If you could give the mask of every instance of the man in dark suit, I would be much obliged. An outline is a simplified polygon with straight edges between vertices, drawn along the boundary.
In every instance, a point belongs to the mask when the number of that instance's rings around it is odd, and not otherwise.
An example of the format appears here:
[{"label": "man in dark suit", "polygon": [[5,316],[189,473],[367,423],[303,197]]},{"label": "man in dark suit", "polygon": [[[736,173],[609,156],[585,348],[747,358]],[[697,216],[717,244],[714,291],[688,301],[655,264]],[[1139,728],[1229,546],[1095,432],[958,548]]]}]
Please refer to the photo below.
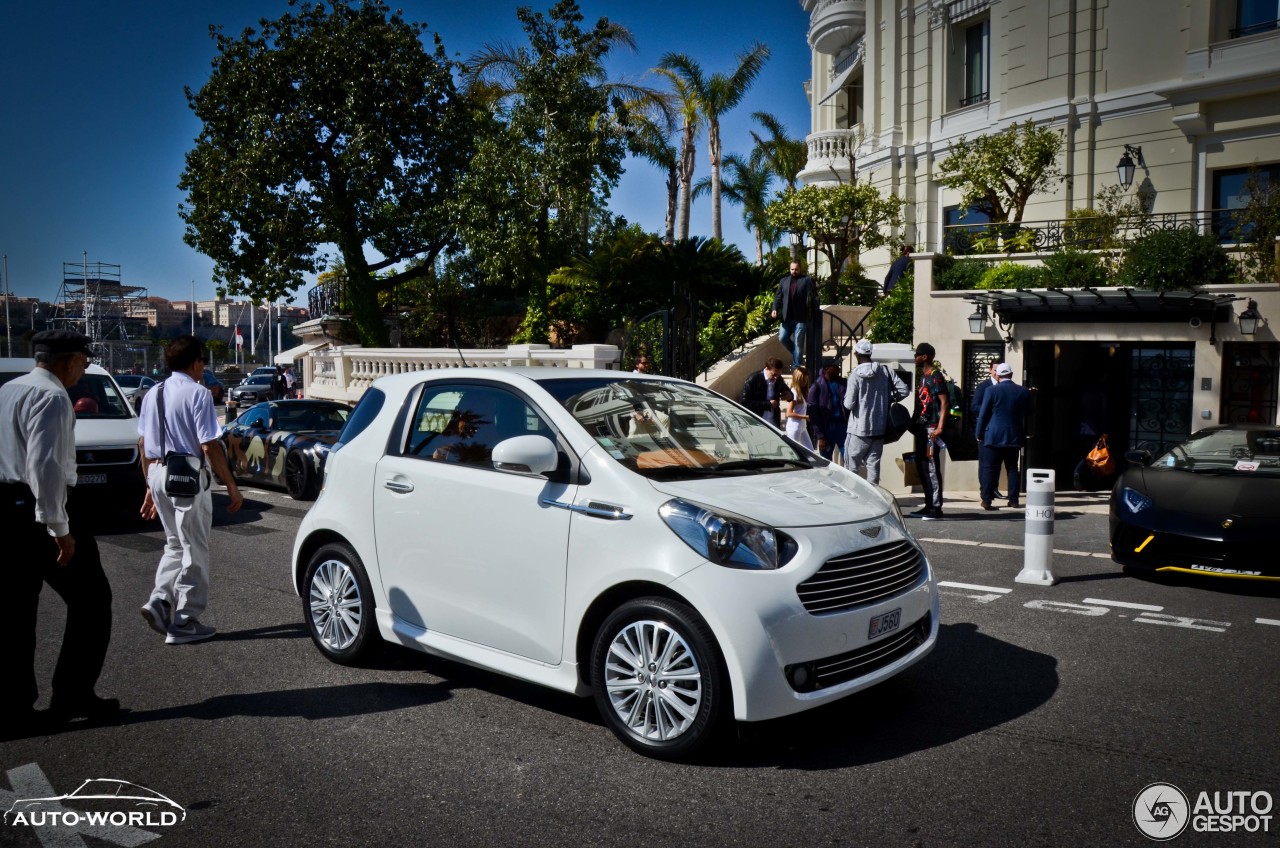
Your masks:
[{"label": "man in dark suit", "polygon": [[[997,366],[1005,361],[1000,355],[991,359],[989,366],[989,379],[985,379],[976,384],[971,404],[970,415],[976,430],[976,423],[983,400],[989,388],[998,382],[996,371]],[[998,485],[993,494],[995,499],[1004,499],[1004,495],[998,491]]]},{"label": "man in dark suit", "polygon": [[793,261],[790,265],[788,275],[780,279],[771,314],[773,318],[780,319],[779,341],[793,352],[792,369],[803,364],[804,339],[816,294],[812,277],[802,273],[800,263]]},{"label": "man in dark suit", "polygon": [[769,357],[762,371],[753,373],[745,382],[740,397],[740,403],[776,427],[780,427],[778,389],[786,385],[779,377],[782,366],[781,361],[775,357]]},{"label": "man in dark suit", "polygon": [[997,510],[993,503],[1001,464],[1007,469],[1010,507],[1017,508],[1020,482],[1018,470],[1018,455],[1025,442],[1026,422],[1030,407],[1030,392],[1012,381],[1012,368],[1006,363],[1000,363],[996,368],[997,383],[985,393],[975,427],[975,435],[980,444],[979,473],[983,510]]}]

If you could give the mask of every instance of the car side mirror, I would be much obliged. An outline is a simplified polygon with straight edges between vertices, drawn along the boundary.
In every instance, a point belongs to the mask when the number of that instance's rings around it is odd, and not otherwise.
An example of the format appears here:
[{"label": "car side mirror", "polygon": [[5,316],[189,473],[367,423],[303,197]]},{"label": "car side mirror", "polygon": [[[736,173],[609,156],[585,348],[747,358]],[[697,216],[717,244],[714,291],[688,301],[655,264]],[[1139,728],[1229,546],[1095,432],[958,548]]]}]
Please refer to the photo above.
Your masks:
[{"label": "car side mirror", "polygon": [[491,458],[495,469],[506,471],[544,475],[554,471],[559,464],[559,454],[555,443],[546,437],[538,435],[525,435],[509,438],[500,442],[492,449]]},{"label": "car side mirror", "polygon": [[1125,458],[1129,463],[1146,466],[1152,461],[1152,456],[1150,452],[1146,450],[1130,450],[1125,452]]}]

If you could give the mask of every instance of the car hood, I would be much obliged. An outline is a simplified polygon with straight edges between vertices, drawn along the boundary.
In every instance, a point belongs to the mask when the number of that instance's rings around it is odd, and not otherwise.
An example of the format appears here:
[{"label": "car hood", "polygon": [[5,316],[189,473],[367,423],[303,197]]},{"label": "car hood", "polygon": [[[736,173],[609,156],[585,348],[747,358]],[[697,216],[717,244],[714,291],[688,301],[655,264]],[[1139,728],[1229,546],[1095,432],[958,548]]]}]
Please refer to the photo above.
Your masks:
[{"label": "car hood", "polygon": [[1280,518],[1280,477],[1256,477],[1241,473],[1225,474],[1198,473],[1147,467],[1137,473],[1140,488],[1161,508],[1166,510],[1212,516],[1216,515],[1246,518]]},{"label": "car hood", "polygon": [[77,420],[75,426],[75,438],[77,447],[127,446],[136,446],[139,439],[137,428],[138,422],[135,417],[119,419],[85,419]]},{"label": "car hood", "polygon": [[726,511],[776,528],[824,526],[868,520],[884,514],[889,508],[875,491],[843,478],[849,474],[832,465],[825,468],[677,481],[649,481],[657,491],[706,506]]}]

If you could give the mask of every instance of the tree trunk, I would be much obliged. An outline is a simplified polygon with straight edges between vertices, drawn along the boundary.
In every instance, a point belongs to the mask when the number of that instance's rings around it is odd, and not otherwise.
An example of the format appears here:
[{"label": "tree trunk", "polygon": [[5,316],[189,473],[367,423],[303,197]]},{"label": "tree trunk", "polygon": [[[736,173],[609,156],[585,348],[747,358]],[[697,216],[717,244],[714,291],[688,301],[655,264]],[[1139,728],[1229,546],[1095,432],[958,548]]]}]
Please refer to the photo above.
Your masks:
[{"label": "tree trunk", "polygon": [[680,157],[680,204],[678,233],[681,241],[689,239],[689,235],[691,203],[691,192],[695,161],[695,146],[694,125],[686,124],[683,133]]},{"label": "tree trunk", "polygon": [[712,236],[718,240],[722,240],[721,208],[721,144],[718,121],[712,116],[708,116],[708,135],[711,176]]},{"label": "tree trunk", "polygon": [[758,227],[755,232],[757,251],[757,267],[763,267],[763,238],[760,230]]},{"label": "tree trunk", "polygon": [[676,163],[672,162],[668,169],[666,186],[667,190],[667,207],[665,225],[665,243],[670,244],[674,243],[676,221],[680,184]]}]

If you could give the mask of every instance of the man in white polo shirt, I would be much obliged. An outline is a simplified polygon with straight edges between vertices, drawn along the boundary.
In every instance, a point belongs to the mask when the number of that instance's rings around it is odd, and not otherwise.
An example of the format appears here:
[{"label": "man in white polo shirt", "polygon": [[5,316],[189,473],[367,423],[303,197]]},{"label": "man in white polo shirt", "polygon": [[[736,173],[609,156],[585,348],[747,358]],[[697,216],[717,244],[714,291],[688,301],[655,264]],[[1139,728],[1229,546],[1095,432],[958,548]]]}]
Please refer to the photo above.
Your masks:
[{"label": "man in white polo shirt", "polygon": [[[201,342],[189,334],[172,339],[164,354],[172,375],[144,397],[139,422],[140,445],[148,488],[141,511],[144,518],[160,517],[166,536],[166,545],[159,564],[151,596],[142,609],[143,618],[172,645],[205,640],[216,631],[198,621],[208,602],[209,570],[209,536],[212,522],[211,469],[227,488],[230,501],[228,512],[235,513],[244,502],[229,468],[219,438],[220,431],[211,393],[202,383],[206,357]],[[166,493],[166,455],[175,454],[186,456],[191,472],[199,478],[199,492],[192,497],[172,496]]]}]

